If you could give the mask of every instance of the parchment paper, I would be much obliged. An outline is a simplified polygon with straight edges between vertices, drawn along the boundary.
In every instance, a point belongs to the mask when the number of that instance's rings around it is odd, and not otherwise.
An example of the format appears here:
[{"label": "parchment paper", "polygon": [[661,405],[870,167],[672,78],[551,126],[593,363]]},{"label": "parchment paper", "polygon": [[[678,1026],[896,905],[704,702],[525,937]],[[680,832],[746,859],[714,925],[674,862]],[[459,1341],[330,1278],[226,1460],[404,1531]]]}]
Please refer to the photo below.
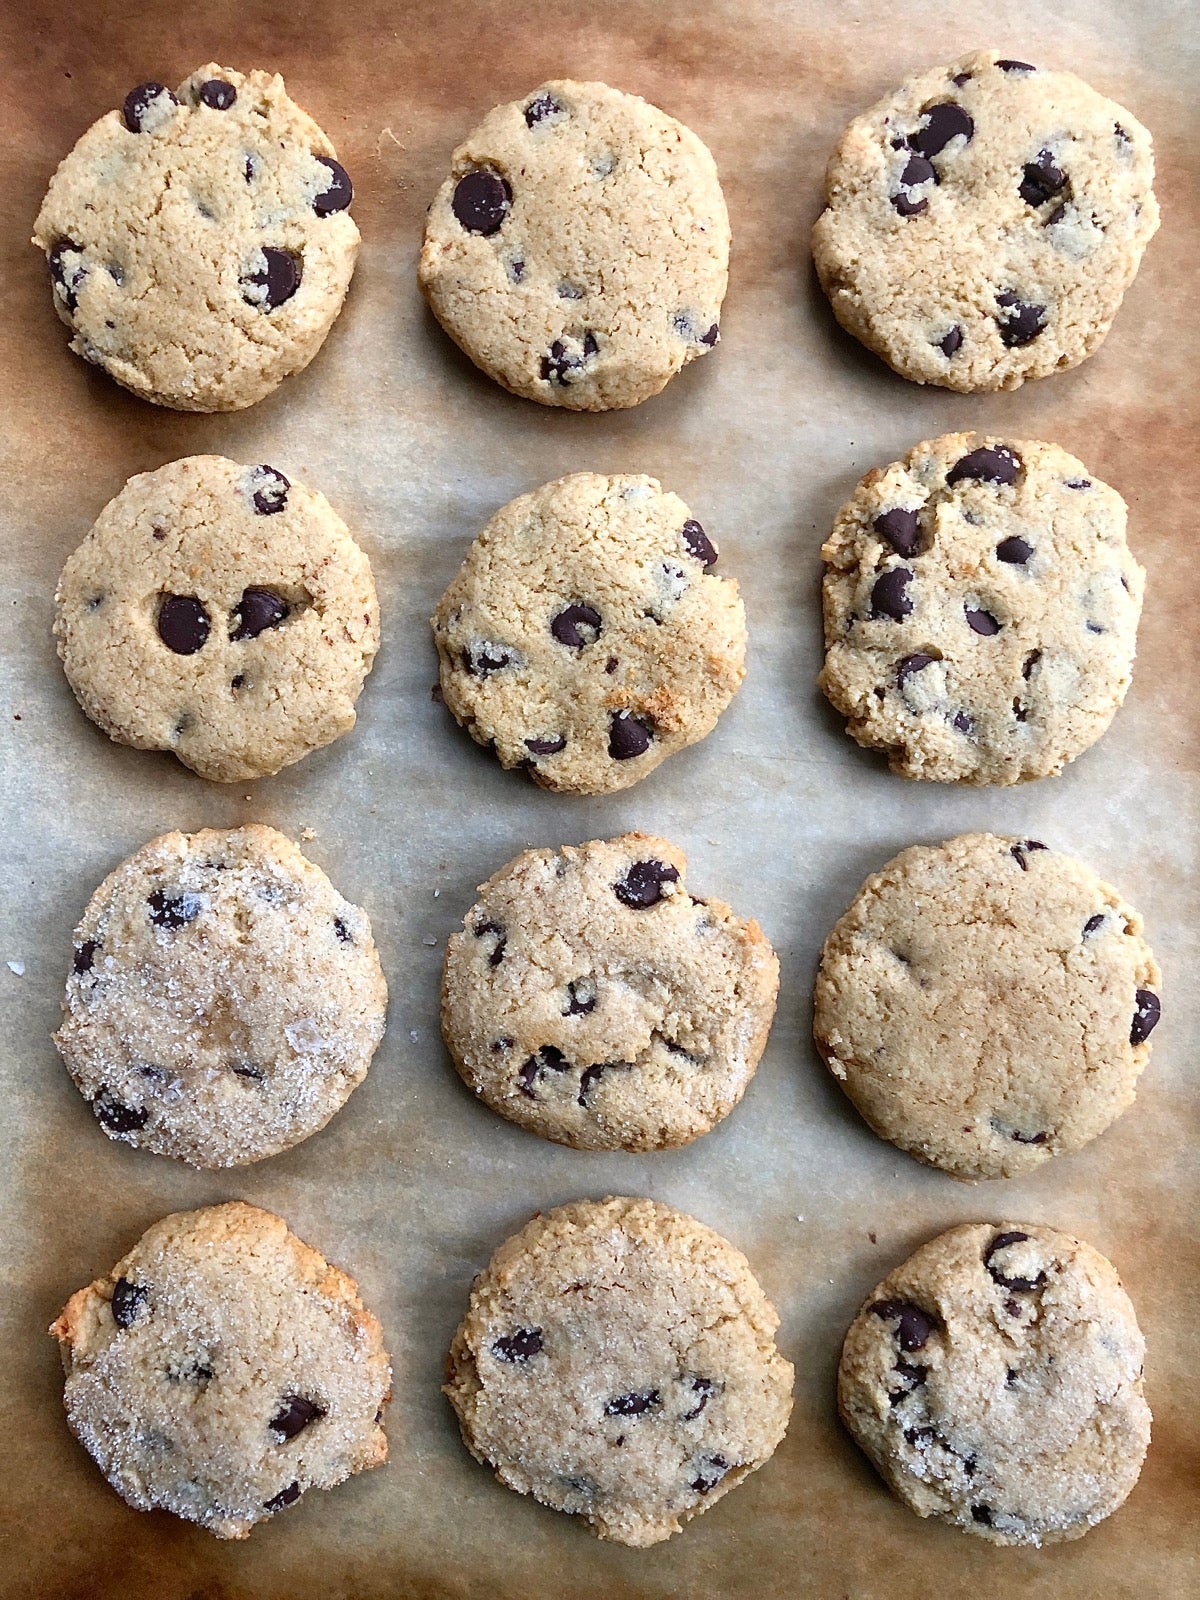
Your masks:
[{"label": "parchment paper", "polygon": [[[1197,361],[1197,12],[1182,0],[964,0],[951,6],[548,0],[529,7],[448,0],[181,4],[10,2],[3,10],[0,477],[4,816],[0,956],[3,1261],[0,1302],[0,1593],[60,1600],[617,1596],[1180,1596],[1197,1592],[1196,1000],[1197,640]],[[865,470],[944,430],[975,427],[1058,440],[1124,493],[1149,583],[1134,688],[1109,734],[1060,778],[1000,792],[907,784],[851,743],[819,697],[819,545],[836,508]],[[1079,853],[1140,907],[1164,971],[1164,1016],[1135,1107],[1095,1144],[1022,1180],[964,1187],[872,1136],[819,1063],[809,1040],[811,979],[822,938],[867,873],[901,847],[977,827],[1030,834]],[[1085,366],[1007,395],[968,397],[907,385],[835,327],[806,254],[827,153],[845,122],[912,70],[986,45],[1075,71],[1134,110],[1156,136],[1164,225],[1107,343]],[[578,1524],[505,1490],[467,1456],[438,1383],[473,1274],[535,1208],[612,1192],[648,1193],[692,1212],[744,1248],[782,1316],[781,1345],[798,1370],[788,1438],[768,1466],[671,1542],[641,1553],[598,1543]],[[390,1029],[366,1082],[324,1132],[284,1156],[238,1172],[205,1175],[104,1139],[51,1046],[74,923],[95,883],[124,855],[161,830],[252,821],[316,833],[305,849],[371,915],[391,988]],[[354,178],[364,250],[347,306],[320,357],[263,404],[234,416],[179,416],[136,401],[68,353],[28,231],[52,169],[86,127],[146,77],[174,83],[206,59],[275,68],[331,135]],[[482,879],[523,847],[609,835],[635,826],[667,834],[690,852],[692,884],[759,918],[782,957],[784,990],[769,1050],[743,1105],[688,1150],[652,1156],[573,1153],[515,1129],[472,1100],[445,1058],[436,1029],[440,948]],[[107,1268],[163,1213],[237,1196],[268,1206],[353,1275],[384,1324],[396,1371],[389,1464],[226,1545],[164,1514],[135,1514],[115,1496],[64,1426],[58,1356],[44,1330],[70,1292]],[[204,783],[169,759],[113,746],[78,712],[56,660],[49,627],[59,567],[128,475],[199,450],[270,463],[326,492],[370,552],[381,594],[385,641],[352,735],[274,779],[230,789]],[[635,412],[580,417],[515,400],[474,372],[423,310],[413,275],[423,216],[453,147],[487,109],[554,75],[602,78],[648,97],[691,124],[716,153],[732,215],[735,249],[721,348]],[[1141,1482],[1126,1508],[1080,1542],[1041,1551],[1003,1551],[916,1518],[892,1500],[836,1423],[832,1383],[843,1332],[865,1293],[921,1240],[962,1219],[1040,1219],[1077,1232],[1113,1257],[1147,1334],[1154,1440]],[[498,505],[552,477],[578,469],[652,472],[687,499],[743,585],[752,636],[748,683],[713,735],[629,792],[588,801],[550,795],[497,768],[430,698],[436,667],[426,619],[479,527]]]}]

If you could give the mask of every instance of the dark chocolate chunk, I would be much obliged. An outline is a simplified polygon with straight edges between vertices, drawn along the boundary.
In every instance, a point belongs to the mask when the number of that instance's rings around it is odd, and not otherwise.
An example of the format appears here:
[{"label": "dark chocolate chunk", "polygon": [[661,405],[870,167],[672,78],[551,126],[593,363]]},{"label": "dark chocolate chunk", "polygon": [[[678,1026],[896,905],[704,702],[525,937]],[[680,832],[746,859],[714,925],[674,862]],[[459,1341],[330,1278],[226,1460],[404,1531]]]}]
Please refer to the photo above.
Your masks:
[{"label": "dark chocolate chunk", "polygon": [[145,1286],[135,1284],[121,1276],[114,1285],[111,1301],[111,1310],[116,1325],[123,1330],[131,1326],[148,1302],[149,1292]]},{"label": "dark chocolate chunk", "polygon": [[948,331],[939,342],[939,347],[948,358],[955,354],[961,347],[963,343],[963,331],[961,325],[955,324]]},{"label": "dark chocolate chunk", "polygon": [[927,110],[924,126],[908,138],[909,145],[923,156],[929,158],[939,154],[953,138],[961,135],[968,144],[974,136],[973,120],[958,102],[949,101],[932,106]]},{"label": "dark chocolate chunk", "polygon": [[889,543],[898,554],[905,557],[911,557],[917,554],[920,541],[919,511],[895,507],[875,517],[872,524],[873,530]]},{"label": "dark chocolate chunk", "polygon": [[349,207],[353,198],[353,186],[347,170],[332,157],[316,156],[316,160],[329,171],[329,180],[326,188],[314,197],[312,203],[314,211],[318,216],[325,217],[342,211]]},{"label": "dark chocolate chunk", "polygon": [[1010,536],[1001,541],[996,548],[996,554],[999,560],[1007,564],[1025,565],[1033,554],[1033,547],[1026,541],[1018,536]]},{"label": "dark chocolate chunk", "polygon": [[1012,1245],[1028,1240],[1029,1234],[1019,1231],[1011,1231],[998,1234],[992,1239],[983,1256],[983,1265],[997,1284],[1011,1291],[1028,1292],[1040,1287],[1045,1282],[1045,1274],[1040,1271],[1035,1279],[1020,1277],[1008,1277],[991,1264],[996,1254]]},{"label": "dark chocolate chunk", "polygon": [[566,737],[561,735],[542,738],[526,739],[524,743],[531,753],[538,756],[545,756],[559,753],[566,747],[567,741]]},{"label": "dark chocolate chunk", "polygon": [[702,525],[694,519],[687,519],[681,529],[681,537],[689,553],[703,564],[704,569],[708,570],[715,565],[718,559],[718,551],[706,534]]},{"label": "dark chocolate chunk", "polygon": [[657,1388],[641,1392],[633,1392],[612,1398],[605,1403],[604,1412],[605,1416],[629,1416],[640,1415],[659,1408],[662,1403],[661,1393]]},{"label": "dark chocolate chunk", "polygon": [[562,1051],[553,1046],[545,1045],[527,1059],[518,1072],[518,1085],[521,1092],[531,1099],[536,1099],[535,1083],[544,1070],[560,1072],[568,1070],[569,1064]]},{"label": "dark chocolate chunk", "polygon": [[897,669],[897,686],[902,687],[908,678],[934,662],[938,658],[930,654],[922,652],[916,652],[903,658],[899,663]]},{"label": "dark chocolate chunk", "polygon": [[932,163],[922,155],[914,154],[909,157],[899,180],[903,188],[914,188],[928,182],[937,182],[937,175]]},{"label": "dark chocolate chunk", "polygon": [[269,1429],[278,1436],[281,1442],[291,1440],[313,1422],[322,1418],[327,1414],[325,1407],[302,1395],[289,1394],[282,1397],[278,1411],[268,1424]]},{"label": "dark chocolate chunk", "polygon": [[1022,346],[1029,343],[1045,330],[1047,310],[1045,306],[1023,301],[1012,292],[1004,292],[995,297],[1001,313],[997,318],[1002,345],[1009,348]]},{"label": "dark chocolate chunk", "polygon": [[1060,193],[1068,183],[1067,176],[1056,166],[1051,151],[1042,148],[1033,162],[1025,164],[1019,190],[1021,197],[1031,206],[1036,208]]},{"label": "dark chocolate chunk", "polygon": [[919,215],[928,209],[928,200],[923,197],[915,200],[902,191],[892,197],[892,204],[897,213],[903,217],[909,217]]},{"label": "dark chocolate chunk", "polygon": [[260,251],[264,259],[264,266],[244,276],[242,282],[245,287],[263,292],[243,295],[249,302],[268,310],[273,310],[289,301],[295,294],[301,282],[301,269],[297,258],[288,251],[270,246],[263,246]]},{"label": "dark chocolate chunk", "polygon": [[95,954],[98,948],[98,941],[89,939],[84,941],[74,950],[73,963],[73,969],[76,974],[84,974],[91,970],[93,965]]},{"label": "dark chocolate chunk", "polygon": [[168,929],[176,929],[194,921],[204,907],[204,901],[200,895],[186,891],[173,895],[156,888],[148,897],[151,922],[156,925]]},{"label": "dark chocolate chunk", "polygon": [[615,760],[625,760],[634,758],[646,752],[652,743],[652,732],[646,721],[627,711],[617,711],[610,716],[608,755]]},{"label": "dark chocolate chunk", "polygon": [[885,570],[876,580],[871,591],[871,618],[876,619],[886,617],[900,622],[913,611],[913,601],[906,591],[913,574],[910,568],[900,566]]},{"label": "dark chocolate chunk", "polygon": [[464,175],[457,183],[452,200],[452,209],[461,226],[467,231],[484,236],[491,236],[499,230],[508,214],[512,203],[512,190],[509,182],[498,173],[485,169],[476,169]]},{"label": "dark chocolate chunk", "polygon": [[269,589],[258,587],[248,587],[244,591],[240,601],[231,614],[230,639],[236,641],[254,638],[269,629],[279,626],[289,615],[290,607],[282,597]]},{"label": "dark chocolate chunk", "polygon": [[600,613],[592,607],[581,602],[571,604],[552,618],[549,625],[552,635],[561,643],[572,648],[580,649],[596,641],[602,630],[602,619]]},{"label": "dark chocolate chunk", "polygon": [[1138,989],[1135,994],[1136,1005],[1130,1031],[1130,1043],[1136,1046],[1145,1042],[1160,1020],[1161,1008],[1159,997],[1153,991]]},{"label": "dark chocolate chunk", "polygon": [[587,1107],[589,1093],[606,1070],[607,1063],[595,1063],[585,1068],[581,1075],[577,1099],[577,1103],[582,1107]]},{"label": "dark chocolate chunk", "polygon": [[91,1103],[94,1113],[103,1126],[113,1133],[120,1134],[136,1131],[144,1127],[150,1112],[145,1108],[129,1106],[120,1101],[106,1088],[102,1087]]},{"label": "dark chocolate chunk", "polygon": [[130,131],[137,133],[143,131],[147,114],[160,97],[165,95],[172,105],[179,105],[176,96],[161,83],[150,81],[138,85],[127,94],[123,106],[123,113],[125,124]]},{"label": "dark chocolate chunk", "polygon": [[964,607],[966,620],[971,629],[978,634],[986,637],[995,635],[1000,631],[1001,625],[997,618],[986,610],[979,608]]},{"label": "dark chocolate chunk", "polygon": [[497,1359],[511,1363],[524,1363],[543,1350],[542,1329],[534,1329],[519,1329],[512,1335],[500,1337],[493,1342],[491,1348],[493,1354]]},{"label": "dark chocolate chunk", "polygon": [[1083,936],[1086,937],[1096,931],[1105,921],[1105,913],[1100,912],[1091,916],[1084,925],[1083,932]]},{"label": "dark chocolate chunk", "polygon": [[232,107],[237,97],[235,86],[224,79],[210,79],[200,85],[198,95],[200,102],[211,109],[223,111]]},{"label": "dark chocolate chunk", "polygon": [[635,909],[644,909],[657,905],[664,897],[664,884],[678,882],[679,872],[675,866],[652,859],[633,862],[624,878],[613,885],[617,898],[626,906]]},{"label": "dark chocolate chunk", "polygon": [[720,336],[719,325],[715,323],[708,328],[706,332],[700,335],[699,342],[707,347],[712,348],[719,342]]},{"label": "dark chocolate chunk", "polygon": [[896,1336],[901,1349],[909,1353],[922,1349],[937,1326],[937,1320],[912,1302],[900,1300],[882,1300],[873,1303],[868,1309],[885,1321],[897,1321]]},{"label": "dark chocolate chunk", "polygon": [[1021,459],[1010,449],[1003,445],[980,447],[961,458],[947,473],[946,481],[948,488],[965,481],[976,481],[1006,485],[1015,483],[1022,464]]},{"label": "dark chocolate chunk", "polygon": [[293,1503],[299,1498],[302,1491],[298,1481],[294,1481],[269,1500],[264,1503],[264,1509],[274,1512]]},{"label": "dark chocolate chunk", "polygon": [[209,637],[210,621],[208,613],[203,604],[196,597],[167,594],[160,601],[157,617],[157,630],[162,641],[174,654],[187,655],[195,653],[203,647]]},{"label": "dark chocolate chunk", "polygon": [[971,1506],[971,1513],[974,1521],[981,1524],[991,1526],[993,1522],[993,1513],[987,1505],[980,1503],[976,1503]]}]

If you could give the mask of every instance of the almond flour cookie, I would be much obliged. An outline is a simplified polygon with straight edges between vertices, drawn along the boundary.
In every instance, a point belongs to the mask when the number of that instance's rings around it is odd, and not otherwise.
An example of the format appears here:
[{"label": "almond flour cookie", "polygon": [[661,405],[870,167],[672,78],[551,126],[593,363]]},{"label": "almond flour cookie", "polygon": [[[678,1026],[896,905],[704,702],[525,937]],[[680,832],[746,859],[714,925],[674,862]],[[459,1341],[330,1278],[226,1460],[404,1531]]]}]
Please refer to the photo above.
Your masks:
[{"label": "almond flour cookie", "polygon": [[1149,1036],[1159,1019],[1161,974],[1143,937],[1140,916],[1083,864],[1036,841],[969,833],[939,845],[908,848],[870,877],[825,942],[815,993],[814,1033],[819,1051],[871,1128],[917,1158],[963,1179],[1015,1176],[1062,1152],[1076,1150],[1105,1130],[1134,1100],[1136,1081],[1150,1056]]},{"label": "almond flour cookie", "polygon": [[1004,785],[1056,773],[1104,733],[1129,687],[1146,576],[1125,545],[1126,503],[1056,445],[960,432],[921,443],[902,461],[871,471],[839,514],[823,551],[826,663],[819,683],[859,744],[887,751],[892,770],[910,778]]},{"label": "almond flour cookie", "polygon": [[670,755],[707,736],[741,684],[745,672],[746,620],[736,581],[712,574],[718,550],[683,502],[650,477],[577,473],[519,497],[497,512],[479,535],[432,619],[445,704],[476,741],[492,747],[505,768],[520,766],[542,787],[587,794],[612,792],[635,784]]},{"label": "almond flour cookie", "polygon": [[430,207],[419,267],[419,283],[441,325],[479,367],[510,391],[542,403],[591,412],[633,406],[658,393],[684,365],[714,348],[727,280],[730,230],[716,168],[709,151],[689,129],[642,99],[599,83],[547,82],[524,99],[493,110],[452,157],[452,169]]},{"label": "almond flour cookie", "polygon": [[442,1033],[462,1078],[493,1110],[542,1136],[577,1148],[651,1150],[680,1146],[706,1132],[738,1103],[754,1073],[774,1017],[779,963],[756,921],[741,921],[722,901],[697,899],[685,888],[686,856],[666,840],[634,832],[612,840],[524,852],[488,881],[447,948],[442,990]]},{"label": "almond flour cookie", "polygon": [[1150,134],[1134,117],[1068,72],[1052,71],[978,51],[949,66],[918,74],[849,125],[831,159],[826,176],[826,207],[814,227],[813,248],[818,272],[838,321],[904,377],[965,392],[1006,389],[1082,362],[1101,345],[1159,221]]},{"label": "almond flour cookie", "polygon": [[665,1540],[767,1460],[783,1437],[791,1407],[792,1367],[774,1347],[778,1317],[739,1251],[699,1221],[649,1199],[611,1198],[571,1203],[538,1216],[499,1249],[473,1286],[468,1311],[452,1342],[446,1387],[468,1449],[508,1486],[547,1505],[583,1517],[599,1537],[639,1548]]},{"label": "almond flour cookie", "polygon": [[168,750],[205,778],[228,783],[270,775],[354,727],[357,699],[379,644],[379,609],[369,561],[325,498],[265,465],[245,467],[218,456],[195,456],[132,478],[111,502],[63,569],[56,596],[55,634],[68,679],[83,709],[113,740],[139,748]]},{"label": "almond flour cookie", "polygon": [[321,1130],[362,1080],[383,1033],[387,992],[367,916],[336,893],[328,878],[275,829],[254,825],[231,830],[167,834],[145,845],[116,869],[93,894],[79,925],[56,1044],[73,1079],[109,1137],[204,1168],[244,1165],[275,1154]]},{"label": "almond flour cookie", "polygon": [[248,1204],[234,1202],[167,1217],[150,1228],[108,1276],[75,1293],[49,1331],[58,1339],[66,1373],[65,1402],[69,1427],[122,1498],[138,1510],[165,1509],[225,1539],[239,1539],[312,1487],[333,1488],[352,1474],[384,1464],[388,1445],[381,1423],[392,1377],[378,1321],[363,1305],[355,1282],[290,1232],[282,1218]]},{"label": "almond flour cookie", "polygon": [[244,75],[211,63],[191,74],[174,94],[160,83],[144,82],[88,130],[57,169],[35,224],[33,243],[47,254],[56,312],[73,331],[71,348],[142,398],[179,411],[239,411],[263,398],[315,356],[345,301],[360,237],[349,212],[352,184],[323,131],[287,95],[280,76],[258,71]]},{"label": "almond flour cookie", "polygon": [[920,1248],[878,1286],[848,1330],[839,1371],[839,1409],[849,1431],[897,1496],[921,1517],[933,1516],[997,1544],[1038,1546],[1079,1538],[1122,1505],[1137,1481],[1150,1439],[1150,1412],[1142,1393],[1143,1338],[1132,1306],[1110,1261],[1086,1244],[1041,1224],[957,1226]]}]

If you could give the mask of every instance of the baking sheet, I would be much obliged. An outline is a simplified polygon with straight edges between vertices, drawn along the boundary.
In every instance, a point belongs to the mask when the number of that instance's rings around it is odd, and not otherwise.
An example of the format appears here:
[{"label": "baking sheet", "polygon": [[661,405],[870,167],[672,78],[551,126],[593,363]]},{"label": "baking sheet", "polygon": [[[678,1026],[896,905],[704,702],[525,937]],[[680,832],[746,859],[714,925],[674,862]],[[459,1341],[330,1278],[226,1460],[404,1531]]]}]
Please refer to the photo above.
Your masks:
[{"label": "baking sheet", "polygon": [[[0,1594],[68,1600],[606,1596],[1180,1596],[1198,1591],[1196,1258],[1197,822],[1196,398],[1197,124],[1197,11],[1183,2],[961,3],[899,12],[886,0],[816,7],[757,0],[464,3],[57,3],[11,0],[2,12],[0,347],[3,841],[0,937],[3,1276],[0,1283]],[[1109,734],[1061,778],[1003,792],[908,785],[849,742],[819,696],[818,549],[836,508],[866,469],[943,430],[976,427],[1057,440],[1124,493],[1149,583],[1134,688]],[[904,845],[975,828],[1031,834],[1081,854],[1140,907],[1164,972],[1165,1014],[1135,1107],[1097,1143],[1022,1180],[967,1187],[917,1165],[866,1131],[809,1044],[811,979],[822,938],[867,873]],[[1135,111],[1156,136],[1164,225],[1104,349],[1078,371],[976,399],[907,385],[835,327],[805,251],[827,153],[844,123],[910,71],[983,45],[1074,70]],[[599,1543],[576,1524],[502,1488],[467,1456],[437,1385],[472,1276],[535,1208],[612,1192],[646,1193],[690,1211],[743,1247],[782,1316],[780,1343],[798,1373],[791,1430],[772,1462],[672,1541],[641,1553]],[[125,854],[161,830],[252,821],[282,827],[371,915],[391,989],[389,1032],[367,1080],[325,1132],[281,1157],[235,1173],[201,1174],[103,1139],[51,1046],[74,922],[94,885]],[[27,233],[53,167],[87,125],[145,77],[175,83],[206,59],[275,68],[331,135],[355,180],[364,251],[346,309],[313,366],[250,412],[182,417],[136,401],[70,355]],[[485,877],[524,846],[585,839],[637,827],[666,834],[689,851],[692,885],[758,917],[781,955],[784,991],[770,1047],[744,1103],[692,1148],[653,1156],[570,1152],[520,1132],[472,1101],[441,1050],[436,1023],[440,948]],[[112,1492],[64,1427],[58,1354],[43,1331],[70,1292],[107,1268],[161,1214],[237,1196],[270,1207],[354,1276],[385,1327],[396,1370],[389,1464],[226,1545],[164,1514],[134,1514]],[[371,554],[383,604],[384,644],[352,735],[274,779],[230,789],[203,783],[167,758],[114,747],[79,714],[56,662],[49,625],[60,565],[129,474],[202,450],[273,464],[326,492]],[[488,108],[556,75],[602,78],[652,99],[693,126],[715,151],[733,218],[734,256],[720,350],[637,411],[592,417],[545,410],[501,393],[454,350],[421,305],[414,274],[422,217],[455,144]],[[864,1294],[918,1243],[955,1221],[1040,1219],[1083,1235],[1118,1264],[1146,1330],[1155,1442],[1131,1503],[1081,1542],[1040,1552],[999,1550],[915,1518],[891,1499],[836,1423],[832,1385],[842,1334]],[[589,801],[546,794],[494,765],[433,702],[429,612],[487,515],[516,493],[579,468],[653,473],[681,494],[722,545],[722,569],[742,580],[752,637],[748,683],[713,735],[629,792]]]}]

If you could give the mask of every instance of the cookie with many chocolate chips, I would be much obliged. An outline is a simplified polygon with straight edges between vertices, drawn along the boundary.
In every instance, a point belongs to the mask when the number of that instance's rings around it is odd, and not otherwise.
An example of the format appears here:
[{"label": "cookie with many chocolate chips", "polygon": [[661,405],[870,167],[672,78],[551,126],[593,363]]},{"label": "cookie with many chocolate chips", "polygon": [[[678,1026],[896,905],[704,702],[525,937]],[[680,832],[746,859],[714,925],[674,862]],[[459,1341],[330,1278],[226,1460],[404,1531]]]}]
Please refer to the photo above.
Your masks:
[{"label": "cookie with many chocolate chips", "polygon": [[73,333],[71,349],[146,400],[184,412],[232,411],[252,405],[314,358],[341,309],[354,268],[360,235],[349,213],[352,183],[324,132],[288,96],[280,76],[256,70],[245,75],[211,63],[191,74],[174,93],[161,83],[144,82],[86,132],[57,169],[36,221],[33,242],[46,253],[56,311]]},{"label": "cookie with many chocolate chips", "polygon": [[1131,114],[1072,75],[978,51],[951,65],[916,75],[849,125],[830,160],[826,177],[826,205],[813,230],[816,268],[839,322],[903,376],[965,392],[1014,388],[1024,381],[1076,365],[1099,348],[1159,222],[1150,134]]},{"label": "cookie with many chocolate chips", "polygon": [[825,942],[815,990],[814,1034],[820,1054],[874,1131],[928,1164],[965,1179],[1015,1176],[1058,1154],[1078,1149],[1107,1128],[1133,1102],[1137,1079],[1150,1056],[1149,1035],[1159,1020],[1161,976],[1135,910],[1083,864],[1034,840],[968,833],[936,846],[913,846],[870,877]]},{"label": "cookie with many chocolate chips", "polygon": [[878,1285],[847,1332],[839,1370],[839,1408],[845,1425],[896,1495],[920,1516],[937,1518],[997,1544],[1036,1546],[1079,1538],[1124,1503],[1137,1481],[1150,1439],[1150,1412],[1143,1395],[1142,1370],[1145,1346],[1132,1305],[1111,1263],[1091,1246],[1045,1225],[1003,1223],[957,1226],[923,1246]]},{"label": "cookie with many chocolate chips", "polygon": [[521,766],[542,787],[591,794],[617,791],[638,782],[670,755],[707,736],[743,681],[746,645],[745,615],[735,580],[716,576],[717,548],[682,500],[649,477],[576,473],[518,498],[499,510],[480,533],[432,618],[444,703],[477,742],[492,747],[504,767]]},{"label": "cookie with many chocolate chips", "polygon": [[823,551],[826,660],[819,682],[832,704],[848,718],[848,732],[861,745],[886,751],[892,770],[910,778],[1003,785],[1057,773],[1105,732],[1130,686],[1145,575],[1126,545],[1126,507],[1122,497],[1057,445],[961,432],[922,442],[902,460],[869,472],[839,513]]},{"label": "cookie with many chocolate chips", "polygon": [[659,392],[685,364],[709,352],[718,343],[720,310],[726,289],[730,234],[725,204],[711,153],[689,129],[644,100],[598,83],[549,81],[523,99],[494,109],[452,156],[451,172],[430,207],[419,265],[419,283],[441,325],[478,366],[509,390],[544,404],[593,411],[633,406]]},{"label": "cookie with many chocolate chips", "polygon": [[122,1498],[138,1510],[165,1509],[226,1539],[239,1539],[311,1488],[332,1488],[356,1472],[379,1466],[388,1458],[382,1418],[392,1379],[378,1321],[363,1305],[355,1282],[290,1232],[283,1219],[251,1205],[233,1202],[164,1218],[148,1230],[111,1273],[73,1295],[49,1331],[59,1340],[66,1376],[64,1397],[69,1427]]},{"label": "cookie with many chocolate chips", "polygon": [[635,832],[612,840],[524,852],[488,881],[447,948],[442,991],[442,1033],[462,1078],[495,1111],[542,1136],[577,1148],[651,1150],[680,1146],[706,1132],[738,1103],[753,1075],[772,1024],[778,986],[778,960],[756,922],[741,920],[721,901],[696,898],[685,886],[686,856],[664,840]]},{"label": "cookie with many chocolate chips", "polygon": [[78,928],[56,1044],[73,1079],[109,1137],[204,1168],[239,1166],[276,1154],[321,1130],[362,1080],[383,1033],[387,993],[368,918],[336,892],[326,875],[274,829],[255,825],[230,830],[167,834],[146,844],[113,871],[93,894]]},{"label": "cookie with many chocolate chips", "polygon": [[108,505],[63,570],[56,595],[55,634],[68,679],[85,712],[114,739],[137,748],[165,750],[205,778],[229,783],[272,774],[354,727],[354,706],[379,644],[379,610],[370,562],[325,498],[265,464],[246,467],[218,456],[194,456],[133,477]]},{"label": "cookie with many chocolate chips", "polygon": [[613,1198],[570,1203],[538,1216],[499,1249],[473,1286],[468,1311],[452,1342],[446,1388],[468,1449],[509,1487],[584,1519],[599,1537],[641,1548],[665,1540],[766,1461],[782,1438],[791,1408],[792,1367],[774,1347],[778,1318],[740,1252],[712,1230],[670,1207],[647,1199]]}]

